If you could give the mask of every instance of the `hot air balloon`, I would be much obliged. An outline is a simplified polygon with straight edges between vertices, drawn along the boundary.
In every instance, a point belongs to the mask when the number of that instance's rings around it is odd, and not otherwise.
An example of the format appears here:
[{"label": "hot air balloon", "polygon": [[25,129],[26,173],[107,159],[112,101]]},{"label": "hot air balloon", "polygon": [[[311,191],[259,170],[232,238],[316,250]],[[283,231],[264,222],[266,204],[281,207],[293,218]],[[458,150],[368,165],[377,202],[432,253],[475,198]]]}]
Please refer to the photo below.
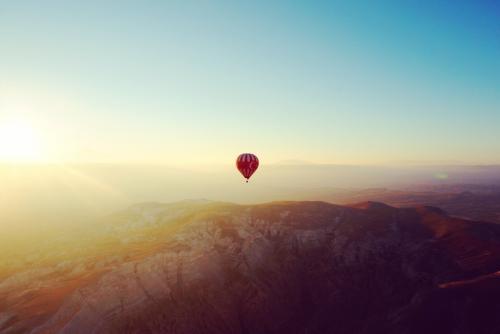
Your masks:
[{"label": "hot air balloon", "polygon": [[259,161],[257,157],[253,154],[249,153],[244,153],[239,155],[236,161],[236,166],[242,175],[246,178],[246,182],[248,183],[248,180],[257,169],[259,165]]}]

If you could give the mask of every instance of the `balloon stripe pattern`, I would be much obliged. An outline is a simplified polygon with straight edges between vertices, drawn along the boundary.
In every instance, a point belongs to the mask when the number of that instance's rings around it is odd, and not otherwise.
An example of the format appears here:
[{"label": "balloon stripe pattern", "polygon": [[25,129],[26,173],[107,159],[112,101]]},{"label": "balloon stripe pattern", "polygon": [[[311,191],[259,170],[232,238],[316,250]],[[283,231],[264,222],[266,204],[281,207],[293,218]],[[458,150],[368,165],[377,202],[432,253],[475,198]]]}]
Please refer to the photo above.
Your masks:
[{"label": "balloon stripe pattern", "polygon": [[259,161],[257,157],[253,154],[249,153],[244,153],[239,155],[236,161],[236,166],[237,168],[244,177],[248,180],[257,169],[259,165]]}]

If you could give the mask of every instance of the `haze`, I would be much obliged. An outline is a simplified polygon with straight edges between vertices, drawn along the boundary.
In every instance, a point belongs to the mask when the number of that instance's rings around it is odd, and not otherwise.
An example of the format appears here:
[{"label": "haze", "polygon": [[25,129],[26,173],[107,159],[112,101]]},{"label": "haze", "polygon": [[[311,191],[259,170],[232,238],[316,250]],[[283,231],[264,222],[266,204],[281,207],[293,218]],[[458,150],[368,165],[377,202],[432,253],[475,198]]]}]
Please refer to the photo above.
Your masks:
[{"label": "haze", "polygon": [[23,226],[37,231],[44,228],[64,226],[68,228],[84,224],[139,202],[173,202],[187,199],[224,201],[240,203],[258,203],[275,200],[293,200],[330,199],[343,192],[369,188],[414,189],[418,186],[442,186],[458,184],[500,185],[500,166],[403,166],[395,167],[289,164],[263,164],[247,185],[232,165],[217,165],[200,170],[174,168],[162,165],[89,164],[85,165],[1,165],[0,170],[0,199],[1,225],[4,232],[8,230],[25,233]]}]

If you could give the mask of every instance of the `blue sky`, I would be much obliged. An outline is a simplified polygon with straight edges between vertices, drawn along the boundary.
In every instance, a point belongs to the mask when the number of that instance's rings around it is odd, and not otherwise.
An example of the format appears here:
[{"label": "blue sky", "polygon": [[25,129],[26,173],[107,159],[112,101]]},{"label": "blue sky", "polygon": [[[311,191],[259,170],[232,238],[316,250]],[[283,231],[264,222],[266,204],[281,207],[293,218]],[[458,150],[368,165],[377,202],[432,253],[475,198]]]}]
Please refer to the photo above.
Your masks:
[{"label": "blue sky", "polygon": [[0,1],[0,118],[20,117],[34,127],[49,160],[88,162],[155,162],[186,165],[205,163],[232,162],[239,152],[256,152],[264,163],[292,159],[323,163],[358,164],[389,164],[402,162],[483,164],[500,162],[500,4],[494,1],[240,1]]}]

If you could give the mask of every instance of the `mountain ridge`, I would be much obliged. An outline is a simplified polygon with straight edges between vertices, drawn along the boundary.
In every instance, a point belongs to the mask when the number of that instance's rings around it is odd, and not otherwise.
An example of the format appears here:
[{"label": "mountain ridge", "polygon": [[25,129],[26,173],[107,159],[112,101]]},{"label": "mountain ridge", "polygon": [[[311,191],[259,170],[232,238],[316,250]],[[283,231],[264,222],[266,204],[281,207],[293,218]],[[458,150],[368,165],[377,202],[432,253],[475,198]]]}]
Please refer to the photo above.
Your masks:
[{"label": "mountain ridge", "polygon": [[[482,289],[472,284],[470,289],[457,292],[452,298],[460,307],[446,309],[449,287],[452,282],[470,282],[498,271],[500,262],[500,226],[450,217],[433,207],[397,208],[378,202],[366,202],[344,206],[318,201],[286,201],[247,205],[211,202],[193,203],[184,201],[170,204],[151,204],[135,206],[108,218],[101,234],[91,235],[85,243],[94,251],[58,269],[59,263],[41,268],[39,274],[32,272],[14,274],[0,282],[0,320],[0,333],[30,332],[35,333],[130,333],[134,332],[209,333],[418,333],[414,328],[428,329],[426,319],[431,319],[447,332],[453,332],[457,325],[450,320],[457,316],[467,318],[468,300],[479,302]],[[425,310],[431,300],[446,315],[440,322],[428,315]],[[479,324],[471,318],[467,328],[489,328],[497,325],[492,321]],[[49,296],[59,296],[57,302]]]}]

